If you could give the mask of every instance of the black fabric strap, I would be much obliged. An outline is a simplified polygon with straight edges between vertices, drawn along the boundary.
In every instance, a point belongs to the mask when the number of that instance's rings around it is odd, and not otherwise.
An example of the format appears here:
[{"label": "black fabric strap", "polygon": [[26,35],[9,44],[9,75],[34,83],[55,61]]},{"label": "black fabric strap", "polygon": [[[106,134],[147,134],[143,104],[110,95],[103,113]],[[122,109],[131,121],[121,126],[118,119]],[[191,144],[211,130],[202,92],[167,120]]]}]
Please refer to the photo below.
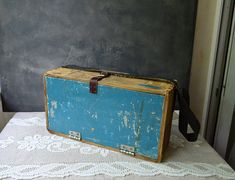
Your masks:
[{"label": "black fabric strap", "polygon": [[[108,75],[122,76],[134,78],[146,79],[158,81],[165,81],[173,83],[176,85],[176,95],[178,98],[179,106],[180,110],[179,119],[179,130],[187,140],[192,142],[197,140],[200,128],[200,124],[199,122],[192,111],[189,106],[189,96],[188,92],[184,89],[180,90],[176,82],[168,80],[155,78],[151,78],[143,77],[133,76],[129,74],[117,72],[107,71]],[[100,70],[89,68],[81,67],[74,65],[68,65],[66,66],[62,66],[65,68],[69,68],[83,70],[95,72],[101,72],[99,73],[103,72]],[[193,131],[192,133],[188,133],[188,125],[190,126]]]},{"label": "black fabric strap", "polygon": [[[197,140],[200,128],[200,124],[198,120],[192,111],[189,106],[189,97],[188,92],[184,89],[183,89],[180,91],[177,87],[176,90],[176,95],[177,95],[180,108],[179,120],[179,124],[178,126],[179,130],[182,134],[188,141],[192,142]],[[188,125],[190,126],[193,131],[192,133],[188,133]]]}]

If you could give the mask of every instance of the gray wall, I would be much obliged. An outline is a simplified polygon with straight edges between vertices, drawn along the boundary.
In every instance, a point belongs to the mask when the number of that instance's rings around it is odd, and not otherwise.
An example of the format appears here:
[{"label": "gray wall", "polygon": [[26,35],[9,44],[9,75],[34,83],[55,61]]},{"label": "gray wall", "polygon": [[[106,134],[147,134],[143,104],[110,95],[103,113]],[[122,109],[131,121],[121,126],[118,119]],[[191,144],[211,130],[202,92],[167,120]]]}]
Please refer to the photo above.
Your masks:
[{"label": "gray wall", "polygon": [[19,1],[15,0],[0,0],[0,67],[2,94],[4,105],[4,109],[10,111],[43,111],[43,95],[42,72],[55,67],[68,64],[127,72],[136,75],[177,79],[181,86],[188,88],[189,77],[192,49],[196,8],[196,0],[23,0]]}]

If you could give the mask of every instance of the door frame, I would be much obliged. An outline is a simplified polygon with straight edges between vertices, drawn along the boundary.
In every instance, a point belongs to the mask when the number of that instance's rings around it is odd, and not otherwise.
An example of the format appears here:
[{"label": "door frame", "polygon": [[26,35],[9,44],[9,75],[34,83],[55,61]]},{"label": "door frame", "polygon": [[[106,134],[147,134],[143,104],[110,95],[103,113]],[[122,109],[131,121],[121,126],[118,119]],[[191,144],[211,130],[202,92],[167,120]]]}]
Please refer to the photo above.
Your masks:
[{"label": "door frame", "polygon": [[214,143],[214,147],[219,154],[224,158],[226,158],[226,153],[228,149],[229,139],[229,137],[231,133],[231,127],[234,113],[235,101],[234,91],[235,91],[234,81],[235,77],[235,72],[232,70],[235,69],[235,13],[233,13],[232,26],[230,34],[228,52],[227,50],[227,55],[223,81],[220,100],[219,111],[218,113],[216,129]]},{"label": "door frame", "polygon": [[218,118],[219,107],[220,103],[220,99],[222,91],[224,75],[226,65],[227,55],[229,45],[229,41],[232,25],[233,14],[234,8],[234,4],[235,4],[234,0],[224,0],[222,10],[222,14],[219,33],[216,56],[215,65],[213,76],[212,84],[212,88],[210,96],[209,107],[207,117],[207,121],[205,125],[205,133],[204,135],[209,144],[213,146],[215,144],[216,138],[215,140],[216,129]]}]

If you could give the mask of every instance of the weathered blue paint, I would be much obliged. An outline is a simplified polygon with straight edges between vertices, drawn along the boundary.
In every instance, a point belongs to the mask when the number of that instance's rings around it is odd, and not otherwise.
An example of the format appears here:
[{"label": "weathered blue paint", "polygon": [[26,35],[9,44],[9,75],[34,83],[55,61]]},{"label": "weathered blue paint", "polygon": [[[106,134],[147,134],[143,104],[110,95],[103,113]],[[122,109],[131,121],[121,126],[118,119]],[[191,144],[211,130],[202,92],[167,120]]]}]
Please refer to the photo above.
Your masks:
[{"label": "weathered blue paint", "polygon": [[132,91],[113,87],[98,85],[98,94],[93,94],[89,93],[89,87],[87,83],[76,81],[50,77],[46,77],[48,116],[48,128],[53,131],[66,134],[70,131],[76,131],[81,133],[83,140],[89,141],[114,148],[119,148],[121,144],[123,144],[136,147],[135,148],[136,153],[156,160],[158,156],[158,147],[160,136],[160,129],[162,118],[164,100],[164,96],[147,93]]}]

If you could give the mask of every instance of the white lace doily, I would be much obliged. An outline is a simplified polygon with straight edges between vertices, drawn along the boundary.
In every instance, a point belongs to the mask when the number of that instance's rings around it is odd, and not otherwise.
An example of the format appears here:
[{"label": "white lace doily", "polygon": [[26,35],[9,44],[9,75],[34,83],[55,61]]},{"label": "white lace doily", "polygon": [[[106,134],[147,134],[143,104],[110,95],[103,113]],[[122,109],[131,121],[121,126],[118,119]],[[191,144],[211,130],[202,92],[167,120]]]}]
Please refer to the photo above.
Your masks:
[{"label": "white lace doily", "polygon": [[169,147],[164,157],[164,163],[152,163],[134,158],[115,152],[105,149],[64,138],[48,133],[45,127],[45,122],[44,113],[17,113],[9,122],[0,135],[0,178],[32,179],[42,177],[47,178],[52,177],[57,178],[70,176],[85,176],[104,175],[116,177],[121,177],[131,175],[152,177],[155,179],[160,175],[168,176],[183,177],[193,176],[196,177],[209,177],[229,179],[235,179],[235,173],[215,152],[201,137],[196,143],[188,143],[179,133],[176,127],[173,124]]},{"label": "white lace doily", "polygon": [[18,166],[0,165],[1,174],[0,172],[0,178],[4,178],[9,177],[20,179],[28,179],[40,177],[55,177],[78,176],[92,176],[101,174],[111,176],[124,176],[128,175],[133,174],[141,176],[153,176],[161,174],[169,176],[182,176],[191,175],[201,177],[207,177],[215,175],[221,178],[230,179],[234,179],[234,172],[228,172],[232,170],[225,165],[217,165],[215,166],[204,163],[194,163],[188,164],[177,162],[163,163],[153,164],[146,162],[133,163],[125,162],[113,162],[109,163],[75,163],[71,164],[59,163],[53,163],[42,165],[20,165]]}]

